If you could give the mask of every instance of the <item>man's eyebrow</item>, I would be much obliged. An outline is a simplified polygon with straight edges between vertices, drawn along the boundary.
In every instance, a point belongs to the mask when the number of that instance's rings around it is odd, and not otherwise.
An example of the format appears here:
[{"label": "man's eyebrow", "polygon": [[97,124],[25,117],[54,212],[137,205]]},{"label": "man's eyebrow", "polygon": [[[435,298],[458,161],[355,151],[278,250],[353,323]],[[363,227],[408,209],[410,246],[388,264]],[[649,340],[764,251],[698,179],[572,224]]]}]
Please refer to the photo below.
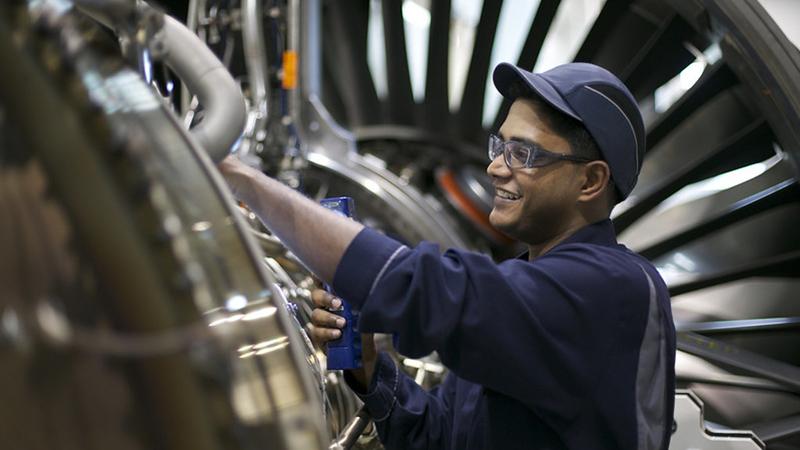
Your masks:
[{"label": "man's eyebrow", "polygon": [[541,144],[535,141],[531,140],[527,138],[512,136],[507,138],[501,131],[497,131],[497,136],[504,140],[525,143],[534,147],[542,148]]}]

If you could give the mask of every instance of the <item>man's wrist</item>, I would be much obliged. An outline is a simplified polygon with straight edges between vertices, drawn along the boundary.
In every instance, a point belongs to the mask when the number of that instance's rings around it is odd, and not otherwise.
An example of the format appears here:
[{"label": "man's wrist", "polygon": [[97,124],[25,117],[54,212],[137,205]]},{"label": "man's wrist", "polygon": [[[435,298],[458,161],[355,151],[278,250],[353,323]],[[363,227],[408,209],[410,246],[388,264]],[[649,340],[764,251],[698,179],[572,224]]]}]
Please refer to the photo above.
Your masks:
[{"label": "man's wrist", "polygon": [[397,394],[401,376],[398,368],[387,354],[382,353],[377,356],[375,364],[375,372],[364,390],[362,392],[360,384],[354,377],[354,371],[345,371],[345,380],[348,385],[364,403],[368,411],[375,421],[378,422],[385,420],[389,417],[397,401]]},{"label": "man's wrist", "polygon": [[370,361],[364,361],[361,368],[348,371],[354,383],[354,387],[362,394],[368,393],[375,371],[375,360]]}]

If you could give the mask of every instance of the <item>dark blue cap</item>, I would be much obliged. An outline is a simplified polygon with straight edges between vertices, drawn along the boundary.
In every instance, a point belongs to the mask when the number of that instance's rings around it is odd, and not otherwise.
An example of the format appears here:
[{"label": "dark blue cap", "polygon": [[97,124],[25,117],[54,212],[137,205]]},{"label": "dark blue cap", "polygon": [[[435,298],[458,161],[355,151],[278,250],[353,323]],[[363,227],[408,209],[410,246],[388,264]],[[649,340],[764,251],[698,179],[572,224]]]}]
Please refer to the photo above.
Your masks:
[{"label": "dark blue cap", "polygon": [[512,99],[509,92],[511,86],[517,82],[523,87],[527,86],[534,94],[558,110],[582,123],[594,139],[610,169],[621,202],[635,187],[645,151],[645,132],[642,118],[636,101],[625,85],[615,76],[607,70],[595,65],[586,63],[571,63],[562,65],[541,73],[532,73],[508,63],[502,63],[495,68],[493,75],[494,84],[503,96]]}]

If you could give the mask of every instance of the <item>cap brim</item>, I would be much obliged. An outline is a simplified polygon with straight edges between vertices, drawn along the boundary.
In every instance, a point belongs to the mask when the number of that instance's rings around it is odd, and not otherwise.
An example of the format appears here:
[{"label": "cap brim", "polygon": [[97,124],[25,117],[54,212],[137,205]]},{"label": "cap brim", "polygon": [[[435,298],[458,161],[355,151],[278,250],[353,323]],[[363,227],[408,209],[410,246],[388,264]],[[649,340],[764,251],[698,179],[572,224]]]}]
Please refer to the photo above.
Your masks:
[{"label": "cap brim", "polygon": [[583,122],[580,117],[569,105],[550,83],[538,74],[525,71],[509,63],[502,63],[497,66],[493,72],[493,81],[498,91],[506,98],[513,99],[508,91],[515,82],[519,82],[530,89],[532,93],[539,97],[553,107],[580,122]]}]

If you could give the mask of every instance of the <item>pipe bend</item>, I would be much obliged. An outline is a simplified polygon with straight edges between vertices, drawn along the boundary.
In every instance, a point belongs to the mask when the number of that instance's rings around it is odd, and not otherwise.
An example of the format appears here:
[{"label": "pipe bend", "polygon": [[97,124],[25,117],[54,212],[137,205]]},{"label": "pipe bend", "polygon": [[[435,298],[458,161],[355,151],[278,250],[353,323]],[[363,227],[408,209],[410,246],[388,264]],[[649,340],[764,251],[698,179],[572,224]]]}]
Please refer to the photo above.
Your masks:
[{"label": "pipe bend", "polygon": [[238,84],[221,62],[202,40],[177,20],[169,16],[165,16],[164,24],[165,62],[187,86],[190,92],[198,97],[198,101],[204,107],[204,116],[201,122],[190,130],[192,134],[214,162],[219,162],[227,156],[236,142],[241,136],[246,123],[246,107],[244,97]]}]

